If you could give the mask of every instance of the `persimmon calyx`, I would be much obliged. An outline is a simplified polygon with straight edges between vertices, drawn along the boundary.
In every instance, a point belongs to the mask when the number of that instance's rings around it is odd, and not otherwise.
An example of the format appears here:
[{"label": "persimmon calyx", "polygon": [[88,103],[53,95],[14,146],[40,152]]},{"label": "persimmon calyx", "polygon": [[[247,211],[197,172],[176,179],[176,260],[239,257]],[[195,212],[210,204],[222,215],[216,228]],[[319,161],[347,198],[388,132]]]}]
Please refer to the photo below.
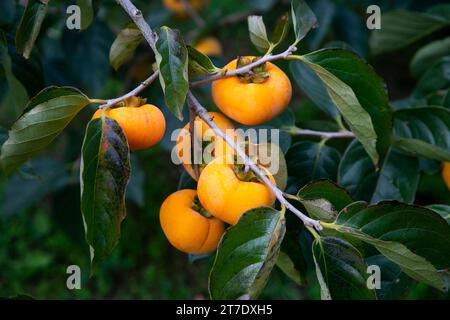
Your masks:
[{"label": "persimmon calyx", "polygon": [[201,204],[199,199],[197,195],[196,195],[193,200],[192,203],[192,209],[200,214],[206,218],[211,218],[212,216],[212,214],[204,208]]},{"label": "persimmon calyx", "polygon": [[[250,72],[238,75],[239,80],[244,83],[263,83],[270,77],[270,73],[267,70],[266,63],[253,67]],[[244,67],[259,60],[261,57],[245,57],[241,56],[237,58],[237,69]]]}]

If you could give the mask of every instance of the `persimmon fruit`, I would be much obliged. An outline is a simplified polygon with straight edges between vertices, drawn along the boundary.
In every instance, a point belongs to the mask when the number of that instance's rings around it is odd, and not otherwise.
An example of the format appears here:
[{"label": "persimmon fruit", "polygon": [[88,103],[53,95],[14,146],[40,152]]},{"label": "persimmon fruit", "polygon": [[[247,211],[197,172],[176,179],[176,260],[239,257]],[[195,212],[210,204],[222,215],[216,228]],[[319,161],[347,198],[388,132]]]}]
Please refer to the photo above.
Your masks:
[{"label": "persimmon fruit", "polygon": [[176,192],[167,197],[160,208],[160,221],[162,229],[168,240],[174,247],[183,252],[195,254],[202,254],[211,252],[215,250],[224,232],[224,223],[211,215],[202,208],[197,198],[197,193],[195,190],[185,189]]},{"label": "persimmon fruit", "polygon": [[[198,196],[202,206],[217,218],[230,224],[236,224],[243,213],[253,208],[261,206],[272,206],[276,198],[272,191],[262,182],[257,179],[251,171],[245,172],[244,165],[233,163],[232,155],[227,155],[215,159],[204,168],[200,176],[197,187]],[[276,185],[275,181],[268,171],[263,168],[271,182]]]},{"label": "persimmon fruit", "polygon": [[[127,138],[130,150],[139,150],[151,147],[158,143],[162,138],[164,136],[166,125],[164,116],[160,109],[151,104],[145,104],[140,106],[136,106],[137,102],[133,99],[124,107],[110,108],[105,111],[105,115],[110,118],[116,120]],[[92,119],[100,118],[103,111],[99,109],[93,115]]]},{"label": "persimmon fruit", "polygon": [[[254,68],[252,74],[226,77],[212,82],[212,97],[216,105],[225,115],[239,123],[246,125],[259,125],[272,119],[285,110],[291,100],[292,90],[291,82],[285,73],[275,65],[269,62],[264,63],[264,64]],[[255,61],[259,58],[252,57],[242,57],[232,61],[224,67],[227,71],[231,71]]]}]

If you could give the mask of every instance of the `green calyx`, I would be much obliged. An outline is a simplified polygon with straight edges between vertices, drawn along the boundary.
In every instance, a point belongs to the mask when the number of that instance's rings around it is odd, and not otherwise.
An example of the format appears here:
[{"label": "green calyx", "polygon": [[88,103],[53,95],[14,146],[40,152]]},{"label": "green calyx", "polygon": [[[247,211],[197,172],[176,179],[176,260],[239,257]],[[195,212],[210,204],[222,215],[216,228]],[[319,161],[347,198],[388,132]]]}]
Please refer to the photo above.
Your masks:
[{"label": "green calyx", "polygon": [[192,209],[194,210],[206,218],[211,218],[212,216],[212,214],[205,209],[201,204],[199,199],[198,196],[195,196],[193,201],[192,202]]},{"label": "green calyx", "polygon": [[[250,72],[238,75],[239,80],[244,83],[263,83],[270,77],[270,73],[267,70],[266,62],[260,65],[252,68]],[[244,57],[240,56],[237,60],[237,68],[245,67],[246,66],[259,60],[261,57]]]}]

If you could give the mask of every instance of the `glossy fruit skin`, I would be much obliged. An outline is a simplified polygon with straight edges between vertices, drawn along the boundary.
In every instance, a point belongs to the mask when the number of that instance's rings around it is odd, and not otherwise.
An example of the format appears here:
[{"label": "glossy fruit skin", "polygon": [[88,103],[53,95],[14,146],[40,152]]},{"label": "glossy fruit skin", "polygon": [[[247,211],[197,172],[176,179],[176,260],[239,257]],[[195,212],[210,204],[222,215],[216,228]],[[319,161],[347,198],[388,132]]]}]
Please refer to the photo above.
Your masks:
[{"label": "glossy fruit skin", "polygon": [[[160,109],[153,105],[150,104],[146,104],[139,107],[125,107],[113,108],[106,110],[106,116],[117,121],[127,138],[130,150],[139,150],[151,147],[158,143],[164,135],[166,126],[164,116]],[[102,110],[97,110],[94,114],[92,119],[100,118],[102,114]]]},{"label": "glossy fruit skin", "polygon": [[[220,157],[227,153],[230,154],[234,154],[233,149],[221,138],[215,138],[215,135],[206,123],[198,117],[196,117],[195,126],[195,130],[196,136],[199,141],[214,141],[214,157]],[[193,179],[197,180],[191,161],[191,141],[189,129],[189,124],[186,124],[185,126],[179,134],[177,138],[176,149],[178,157],[182,162],[184,168]],[[222,131],[223,131],[237,142],[239,138],[230,131],[236,129],[233,123],[219,112],[207,112]],[[201,173],[202,168],[201,165],[199,168]]]},{"label": "glossy fruit skin", "polygon": [[222,46],[221,44],[216,38],[212,37],[208,37],[201,40],[195,45],[195,49],[208,56],[221,56],[223,52]]},{"label": "glossy fruit skin", "polygon": [[[185,16],[186,14],[186,10],[181,0],[163,0],[163,5],[168,9],[176,13],[181,16]],[[189,0],[190,5],[191,5],[194,10],[199,10],[205,5],[206,1],[204,0]]]},{"label": "glossy fruit skin", "polygon": [[[233,164],[230,164],[230,159],[225,160],[223,156],[214,160],[204,168],[200,176],[197,187],[198,196],[202,206],[217,218],[230,224],[236,224],[243,213],[250,209],[261,206],[272,206],[276,199],[274,194],[266,185],[261,182],[248,182],[239,180],[233,169]],[[273,177],[268,174],[269,179],[275,184]]]},{"label": "glossy fruit skin", "polygon": [[[269,74],[268,79],[261,83],[247,83],[243,82],[236,76],[229,77],[214,81],[212,85],[212,96],[215,103],[220,110],[230,118],[244,125],[258,125],[266,122],[272,119],[285,110],[291,100],[292,92],[292,88],[290,80],[284,72],[269,61],[266,65],[266,70]],[[227,65],[224,68],[230,71],[236,69],[237,60],[233,60]]]},{"label": "glossy fruit skin", "polygon": [[450,190],[450,162],[444,162],[442,170],[442,174],[443,180],[444,180],[446,184],[448,189]]},{"label": "glossy fruit skin", "polygon": [[214,217],[206,218],[192,208],[192,203],[197,193],[195,190],[186,189],[180,190],[170,195],[163,203],[160,209],[160,221],[162,229],[168,240],[174,247],[183,252],[195,254],[202,254],[211,252],[215,250],[224,232],[224,223]]}]

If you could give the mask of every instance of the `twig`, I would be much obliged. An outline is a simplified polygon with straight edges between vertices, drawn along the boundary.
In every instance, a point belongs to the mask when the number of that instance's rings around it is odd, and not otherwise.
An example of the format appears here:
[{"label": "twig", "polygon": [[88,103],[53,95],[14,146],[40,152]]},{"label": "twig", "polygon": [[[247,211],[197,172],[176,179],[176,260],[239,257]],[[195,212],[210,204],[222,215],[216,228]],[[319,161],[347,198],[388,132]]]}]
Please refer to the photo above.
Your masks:
[{"label": "twig", "polygon": [[323,228],[319,221],[312,219],[301,212],[289,202],[285,198],[282,191],[276,187],[262,171],[245,153],[242,149],[237,146],[235,142],[220,129],[210,116],[207,111],[189,90],[187,97],[188,101],[196,113],[213,131],[215,135],[220,137],[226,141],[236,152],[239,157],[243,160],[245,165],[249,167],[269,188],[274,194],[280,203],[293,213],[297,215],[304,223],[307,226],[313,227],[320,232]]},{"label": "twig", "polygon": [[122,7],[127,13],[142,33],[144,37],[149,44],[153,51],[156,52],[156,37],[148,23],[145,20],[141,11],[129,0],[116,0],[118,4],[122,6]]},{"label": "twig", "polygon": [[100,106],[99,109],[107,108],[111,107],[124,100],[132,96],[134,96],[138,94],[146,88],[157,78],[159,74],[159,72],[157,69],[154,73],[145,80],[137,87],[131,91],[124,95],[120,97],[112,99],[106,101],[106,103]]},{"label": "twig", "polygon": [[197,141],[195,133],[195,122],[196,114],[191,105],[188,102],[189,106],[189,126],[190,140],[191,162],[192,162],[195,176],[198,180],[199,176],[199,167],[198,162],[196,158],[197,146]]},{"label": "twig", "polygon": [[285,130],[292,135],[301,136],[315,136],[320,137],[325,139],[336,138],[351,138],[355,137],[354,133],[350,131],[344,130],[334,132],[318,131],[305,129],[295,128],[289,128]]},{"label": "twig", "polygon": [[181,0],[181,2],[189,16],[191,17],[197,26],[199,28],[203,28],[206,24],[205,22],[195,9],[192,6],[188,0]]},{"label": "twig", "polygon": [[275,55],[269,54],[256,61],[245,66],[231,71],[226,71],[222,73],[218,73],[213,75],[197,81],[191,82],[190,87],[194,87],[223,78],[234,76],[241,74],[250,72],[253,68],[265,63],[276,60],[285,59],[298,49],[294,46],[290,46],[287,50],[281,53]]}]

